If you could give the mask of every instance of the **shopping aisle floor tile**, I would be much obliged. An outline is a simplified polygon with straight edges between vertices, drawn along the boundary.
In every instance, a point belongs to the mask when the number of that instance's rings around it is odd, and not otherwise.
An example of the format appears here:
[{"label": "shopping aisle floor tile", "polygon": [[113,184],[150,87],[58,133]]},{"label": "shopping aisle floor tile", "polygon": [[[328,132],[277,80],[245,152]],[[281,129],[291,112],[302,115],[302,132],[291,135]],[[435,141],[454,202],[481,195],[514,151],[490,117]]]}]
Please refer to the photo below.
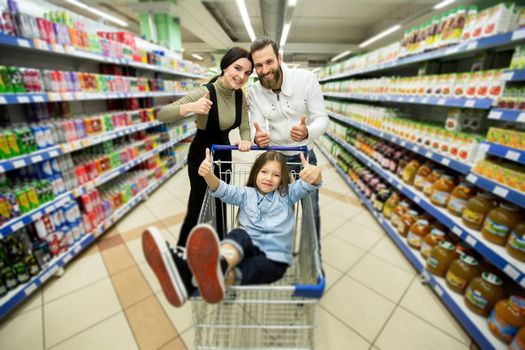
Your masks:
[{"label": "shopping aisle floor tile", "polygon": [[350,269],[358,260],[364,256],[365,252],[353,246],[334,236],[329,236],[321,241],[322,256],[323,260],[327,262],[335,268],[344,273]]},{"label": "shopping aisle floor tile", "polygon": [[109,279],[105,279],[44,305],[44,311],[46,346],[50,347],[69,338],[86,329],[119,312],[121,308],[118,298]]},{"label": "shopping aisle floor tile", "polygon": [[468,345],[462,343],[457,340],[425,322],[401,308],[397,308],[388,323],[382,331],[375,344],[381,349],[395,350],[418,349],[433,350],[452,349],[456,350],[469,349]]},{"label": "shopping aisle floor tile", "polygon": [[141,350],[151,350],[156,349],[168,343],[178,335],[176,331],[165,313],[155,295],[151,295],[150,297],[140,302],[125,310],[128,321]]},{"label": "shopping aisle floor tile", "polygon": [[408,272],[415,272],[415,269],[403,254],[392,240],[386,235],[371,249],[369,253],[377,257],[395,265],[395,266],[399,267]]},{"label": "shopping aisle floor tile", "polygon": [[187,349],[182,338],[176,337],[178,338],[176,338],[172,340],[168,343],[160,347],[159,350],[185,350]]},{"label": "shopping aisle floor tile", "polygon": [[135,266],[135,262],[132,256],[127,247],[121,238],[121,244],[101,251],[101,254],[103,258],[108,272],[112,275],[128,269]]},{"label": "shopping aisle floor tile", "polygon": [[123,271],[116,274],[112,275],[112,279],[113,285],[123,308],[127,308],[138,302],[143,300],[152,295],[152,290],[142,272],[138,266],[134,266],[129,269]]},{"label": "shopping aisle floor tile", "polygon": [[353,350],[368,350],[370,346],[370,343],[339,320],[333,315],[321,307],[316,307],[316,323],[318,326],[315,330],[315,337],[314,339],[315,349],[344,350],[352,349]]},{"label": "shopping aisle floor tile", "polygon": [[442,303],[429,286],[423,285],[419,279],[415,279],[412,283],[406,294],[401,301],[400,306],[418,317],[426,321],[462,342],[466,344],[470,343],[470,338]]},{"label": "shopping aisle floor tile", "polygon": [[368,254],[355,265],[350,270],[347,275],[395,303],[399,301],[408,288],[410,284],[415,277],[415,273],[410,273]]},{"label": "shopping aisle floor tile", "polygon": [[124,232],[129,231],[142,226],[150,224],[148,223],[156,222],[158,219],[152,214],[144,203],[142,203],[135,208],[116,224],[116,226],[119,232]]},{"label": "shopping aisle floor tile", "polygon": [[192,315],[192,309],[191,300],[189,300],[181,307],[177,308],[171,305],[167,300],[162,292],[157,292],[156,296],[160,303],[166,314],[169,318],[180,336],[187,332],[191,330],[193,326]]},{"label": "shopping aisle floor tile", "polygon": [[368,250],[372,248],[384,235],[375,231],[357,224],[350,220],[333,231],[332,234],[337,237],[348,243],[353,245],[363,250]]},{"label": "shopping aisle floor tile", "polygon": [[352,217],[352,221],[357,223],[363,226],[380,233],[385,234],[385,232],[382,227],[378,224],[374,217],[373,217],[369,211],[364,209],[364,210],[357,215],[356,215]]},{"label": "shopping aisle floor tile", "polygon": [[32,293],[23,301],[10,313],[9,318],[13,318],[18,316],[24,313],[32,310],[37,308],[41,308],[43,304],[43,288],[41,288],[36,290]]},{"label": "shopping aisle floor tile", "polygon": [[344,274],[344,273],[331,266],[328,262],[324,261],[323,262],[323,266],[325,274],[325,293],[337,282],[341,279]]},{"label": "shopping aisle floor tile", "polygon": [[65,266],[64,270],[64,274],[59,277],[53,277],[43,286],[44,302],[47,303],[70,293],[81,289],[87,286],[105,279],[107,279],[108,275],[101,254],[95,254],[88,256],[82,254]]},{"label": "shopping aisle floor tile", "polygon": [[379,333],[382,328],[395,307],[395,304],[386,298],[346,276],[345,276],[332,287],[323,297],[319,304],[340,320],[354,331],[369,341],[372,342]]},{"label": "shopping aisle floor tile", "polygon": [[325,211],[322,206],[320,209],[321,231],[321,237],[327,236],[347,222],[350,220],[343,215],[339,214],[335,214],[329,211]]},{"label": "shopping aisle floor tile", "polygon": [[146,204],[151,213],[159,220],[165,219],[181,213],[185,213],[187,208],[186,209],[186,204],[181,202],[178,198],[173,198],[167,201],[155,204],[151,204],[147,203]]},{"label": "shopping aisle floor tile", "polygon": [[11,350],[9,349],[32,350],[44,350],[44,328],[42,320],[42,307],[36,308],[17,315],[13,315],[8,319],[4,321],[0,325],[0,349]]},{"label": "shopping aisle floor tile", "polygon": [[134,337],[131,331],[127,319],[122,311],[112,316],[57,345],[47,350],[91,350],[95,349],[100,350],[114,350],[118,349],[135,350],[139,349]]}]

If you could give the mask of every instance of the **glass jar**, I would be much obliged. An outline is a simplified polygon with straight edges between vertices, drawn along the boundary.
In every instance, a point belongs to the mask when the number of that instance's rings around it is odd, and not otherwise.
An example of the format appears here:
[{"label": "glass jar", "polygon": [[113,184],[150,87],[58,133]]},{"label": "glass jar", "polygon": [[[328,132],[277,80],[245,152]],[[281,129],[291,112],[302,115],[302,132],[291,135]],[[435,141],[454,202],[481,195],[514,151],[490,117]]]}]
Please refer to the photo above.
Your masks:
[{"label": "glass jar", "polygon": [[466,254],[462,254],[459,259],[453,261],[448,270],[446,274],[446,283],[450,289],[457,293],[463,294],[468,285],[472,279],[480,275],[482,271],[479,265],[479,262],[474,258]]},{"label": "glass jar", "polygon": [[494,196],[489,193],[483,192],[475,196],[468,201],[462,215],[463,223],[468,227],[479,231],[482,227],[484,221],[488,213],[494,208],[496,204]]},{"label": "glass jar", "polygon": [[409,246],[413,248],[418,250],[420,249],[423,238],[430,233],[430,225],[428,220],[420,219],[410,227],[407,237],[407,242]]},{"label": "glass jar", "polygon": [[430,198],[432,203],[437,206],[442,207],[446,207],[452,192],[456,186],[456,180],[453,176],[447,175],[443,175],[439,180],[435,182],[432,188],[432,193]]},{"label": "glass jar", "polygon": [[426,177],[423,181],[423,193],[428,197],[430,197],[432,193],[432,189],[434,184],[444,173],[444,171],[440,169],[434,169],[431,174]]},{"label": "glass jar", "polygon": [[512,228],[518,224],[522,216],[518,207],[514,205],[506,203],[502,203],[500,206],[495,208],[490,211],[485,220],[483,225],[482,232],[484,238],[493,243],[503,246],[506,244],[508,236],[510,233]]},{"label": "glass jar", "polygon": [[513,295],[508,299],[504,299],[497,302],[488,320],[489,329],[495,337],[507,344],[511,343],[511,342],[518,332],[521,327],[525,326],[525,298]]},{"label": "glass jar", "polygon": [[525,221],[522,221],[516,225],[509,236],[506,248],[508,253],[515,258],[521,261],[525,261]]},{"label": "glass jar", "polygon": [[391,224],[397,229],[398,226],[403,216],[407,213],[410,208],[410,207],[409,203],[405,200],[404,200],[399,203],[399,204],[394,210],[391,217]]},{"label": "glass jar", "polygon": [[469,183],[465,182],[461,182],[452,192],[447,206],[448,211],[452,214],[456,216],[461,217],[469,199],[471,199],[475,194],[475,190],[474,186]]},{"label": "glass jar", "polygon": [[392,216],[394,210],[401,200],[401,196],[399,193],[395,192],[390,195],[390,196],[387,200],[383,208],[383,216],[388,219],[390,220]]},{"label": "glass jar", "polygon": [[458,255],[453,244],[445,240],[441,240],[437,246],[433,247],[428,257],[426,266],[429,271],[433,274],[440,277],[444,277],[452,262],[456,259]]},{"label": "glass jar", "polygon": [[408,212],[404,214],[398,225],[397,230],[399,234],[403,237],[406,237],[410,228],[417,220],[419,215],[417,211],[413,210],[408,210]]},{"label": "glass jar", "polygon": [[414,182],[415,177],[418,170],[420,166],[420,163],[418,159],[412,159],[406,166],[403,170],[402,174],[402,178],[405,183],[411,186]]},{"label": "glass jar", "polygon": [[432,163],[430,162],[426,162],[418,169],[414,179],[414,186],[418,191],[422,191],[425,178],[427,178],[432,172]]},{"label": "glass jar", "polygon": [[522,327],[518,332],[514,338],[512,342],[509,347],[509,350],[525,350],[525,327]]},{"label": "glass jar", "polygon": [[488,272],[483,272],[482,275],[475,278],[470,282],[465,293],[465,297],[464,299],[467,306],[471,311],[481,316],[486,317],[489,315],[495,303],[499,300],[504,298],[504,291],[502,287],[502,280],[497,276]]},{"label": "glass jar", "polygon": [[442,230],[438,228],[431,228],[431,229],[430,233],[426,235],[421,243],[420,252],[422,256],[426,259],[428,258],[433,247],[435,247],[441,241],[445,239],[446,233]]}]

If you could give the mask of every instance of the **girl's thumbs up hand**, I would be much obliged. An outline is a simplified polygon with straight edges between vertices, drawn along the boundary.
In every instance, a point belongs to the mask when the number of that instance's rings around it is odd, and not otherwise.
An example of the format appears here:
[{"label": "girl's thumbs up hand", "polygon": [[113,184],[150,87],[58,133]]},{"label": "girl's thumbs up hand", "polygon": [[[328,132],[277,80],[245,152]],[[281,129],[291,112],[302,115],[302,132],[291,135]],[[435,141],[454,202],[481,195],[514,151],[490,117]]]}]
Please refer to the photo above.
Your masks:
[{"label": "girl's thumbs up hand", "polygon": [[209,148],[206,148],[206,152],[205,159],[204,159],[199,167],[198,172],[199,175],[204,177],[204,176],[208,175],[212,172],[212,168],[211,157]]}]

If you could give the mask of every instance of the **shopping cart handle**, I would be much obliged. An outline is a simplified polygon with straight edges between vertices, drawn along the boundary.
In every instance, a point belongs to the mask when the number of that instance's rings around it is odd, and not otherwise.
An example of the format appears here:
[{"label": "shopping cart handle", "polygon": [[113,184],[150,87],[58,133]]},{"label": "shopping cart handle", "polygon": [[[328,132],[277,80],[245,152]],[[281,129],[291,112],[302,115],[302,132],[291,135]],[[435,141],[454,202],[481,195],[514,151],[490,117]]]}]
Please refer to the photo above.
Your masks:
[{"label": "shopping cart handle", "polygon": [[[249,149],[251,150],[266,151],[270,150],[277,151],[291,151],[304,152],[304,153],[308,152],[308,150],[307,146],[270,146],[263,148],[262,148],[258,146],[253,146]],[[219,145],[213,144],[211,148],[211,152],[213,155],[214,151],[217,151],[234,150],[238,150],[238,146],[234,145]]]}]

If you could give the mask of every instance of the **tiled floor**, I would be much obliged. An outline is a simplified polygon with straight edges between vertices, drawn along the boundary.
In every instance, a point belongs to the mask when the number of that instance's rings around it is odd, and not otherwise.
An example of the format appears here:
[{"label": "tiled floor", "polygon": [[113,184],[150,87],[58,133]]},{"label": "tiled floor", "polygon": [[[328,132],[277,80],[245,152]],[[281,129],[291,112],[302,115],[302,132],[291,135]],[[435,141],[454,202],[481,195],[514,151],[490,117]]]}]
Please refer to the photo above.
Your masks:
[{"label": "tiled floor", "polygon": [[[193,333],[190,303],[180,309],[172,308],[165,299],[155,278],[145,261],[140,244],[140,233],[149,225],[157,226],[168,241],[175,242],[184,216],[188,187],[187,173],[185,169],[178,173],[142,204],[118,223],[92,247],[68,265],[63,276],[50,281],[27,300],[6,320],[0,323],[0,349],[44,350],[87,349],[192,349]],[[317,324],[315,335],[316,349],[330,350],[345,349],[468,349],[471,345],[470,339],[428,287],[421,285],[415,271],[323,156],[317,152],[323,171],[324,185],[321,191],[322,243],[327,288],[316,310]]]}]

